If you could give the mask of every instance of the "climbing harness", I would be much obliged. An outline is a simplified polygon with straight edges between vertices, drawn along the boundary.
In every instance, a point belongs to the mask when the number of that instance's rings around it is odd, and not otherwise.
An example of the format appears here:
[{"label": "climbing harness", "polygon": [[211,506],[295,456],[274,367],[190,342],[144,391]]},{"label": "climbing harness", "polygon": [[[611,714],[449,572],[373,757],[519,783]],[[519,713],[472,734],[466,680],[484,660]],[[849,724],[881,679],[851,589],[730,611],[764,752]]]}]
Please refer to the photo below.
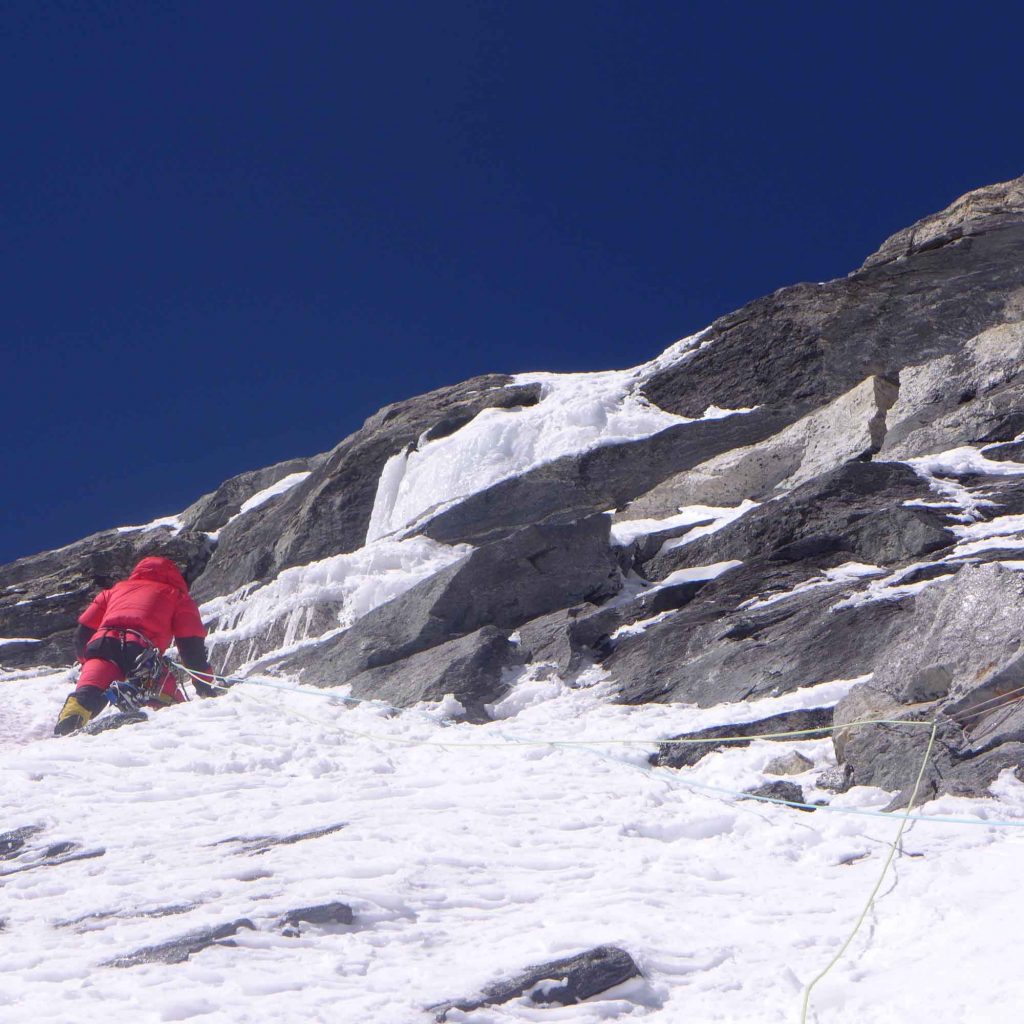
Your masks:
[{"label": "climbing harness", "polygon": [[[172,662],[163,656],[147,637],[137,630],[125,627],[108,627],[103,630],[103,634],[119,636],[121,642],[122,662],[128,662],[127,643],[142,645],[142,651],[136,655],[130,667],[123,664],[127,674],[124,680],[115,681],[103,692],[109,702],[124,713],[136,713],[151,703],[163,704],[168,702],[162,694],[163,687],[169,675],[176,680]],[[185,693],[179,685],[178,690]]]}]

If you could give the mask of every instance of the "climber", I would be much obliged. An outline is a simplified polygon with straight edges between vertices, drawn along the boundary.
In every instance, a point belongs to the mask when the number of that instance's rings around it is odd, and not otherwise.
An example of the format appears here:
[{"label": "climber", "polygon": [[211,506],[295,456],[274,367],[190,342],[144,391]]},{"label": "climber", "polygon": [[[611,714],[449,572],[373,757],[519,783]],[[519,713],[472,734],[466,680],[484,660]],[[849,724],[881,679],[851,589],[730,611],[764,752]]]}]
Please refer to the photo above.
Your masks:
[{"label": "climber", "polygon": [[151,653],[160,675],[154,682],[155,700],[146,706],[159,707],[186,700],[174,674],[154,657],[164,652],[174,638],[183,665],[192,672],[197,694],[208,698],[217,694],[205,647],[206,629],[180,569],[167,558],[150,556],[139,561],[128,578],[99,593],[79,619],[74,639],[75,651],[82,668],[75,690],[66,700],[54,728],[54,735],[66,735],[81,728],[108,704],[106,692],[113,682],[126,680],[135,670],[141,656]]}]

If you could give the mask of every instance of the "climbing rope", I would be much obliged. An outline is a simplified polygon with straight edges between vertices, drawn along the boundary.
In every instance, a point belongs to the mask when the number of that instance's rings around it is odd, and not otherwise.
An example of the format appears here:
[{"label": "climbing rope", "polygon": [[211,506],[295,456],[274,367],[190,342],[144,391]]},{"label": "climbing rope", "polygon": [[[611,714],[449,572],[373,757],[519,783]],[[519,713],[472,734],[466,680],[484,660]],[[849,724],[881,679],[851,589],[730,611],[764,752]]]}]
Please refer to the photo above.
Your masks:
[{"label": "climbing rope", "polygon": [[895,856],[905,830],[911,818],[911,814],[934,746],[938,727],[937,721],[932,721],[928,743],[913,788],[906,812],[902,816],[899,826],[876,882],[852,930],[835,955],[823,969],[809,982],[804,991],[800,1020],[802,1024],[806,1024],[811,995],[814,989],[831,971],[843,957],[875,904],[879,892]]},{"label": "climbing rope", "polygon": [[[290,714],[320,728],[328,727],[339,734],[371,742],[410,747],[432,747],[442,749],[500,749],[506,747],[561,747],[586,751],[604,757],[598,746],[629,746],[650,747],[672,743],[699,745],[748,742],[767,739],[804,738],[818,737],[837,730],[880,725],[933,728],[933,722],[890,719],[867,719],[836,726],[824,726],[811,729],[710,738],[644,739],[601,738],[577,740],[502,735],[498,740],[472,741],[427,740],[365,732],[310,717],[294,708],[289,708]],[[764,796],[698,782],[680,777],[676,769],[652,768],[648,771],[671,771],[674,785],[740,800],[757,801],[808,810],[893,820],[893,813],[861,808],[811,804],[776,797]],[[335,701],[352,701],[398,712],[410,711],[374,701],[299,689],[261,680],[214,676],[232,686],[214,685],[225,693],[236,684],[267,687],[293,694]],[[1010,820],[911,814],[908,820],[944,824],[1018,829],[1024,827],[1024,820]],[[197,678],[190,670],[175,663],[176,667]],[[423,713],[435,726],[438,720]]]},{"label": "climbing rope", "polygon": [[[666,743],[695,743],[751,742],[760,739],[810,737],[834,732],[836,728],[848,729],[871,725],[893,725],[929,728],[929,736],[906,809],[900,816],[899,825],[877,878],[850,932],[836,953],[819,973],[805,986],[801,1007],[800,1024],[807,1024],[813,990],[829,975],[846,954],[874,906],[910,823],[919,821],[997,827],[1024,828],[1024,821],[989,820],[912,814],[936,742],[939,720],[917,721],[879,719],[853,722],[839,727],[831,726],[764,734],[665,740],[598,739],[586,741],[540,739],[501,735],[501,741],[484,743],[431,741],[364,733],[334,725],[337,732],[371,741],[413,746],[492,748],[507,746],[538,746],[563,747],[584,752],[655,775],[657,769],[621,762],[594,748],[595,744],[659,745]],[[857,808],[842,808],[829,805],[815,805],[710,786],[682,778],[674,771],[671,783],[691,789],[728,796],[734,799],[755,800],[803,809],[891,819],[893,814]],[[225,691],[235,683],[248,683],[331,700],[369,704],[398,712],[407,711],[373,701],[328,694],[320,694],[258,680],[244,680],[215,676],[220,682],[215,688]],[[290,707],[290,713],[322,728],[324,723]],[[195,674],[183,666],[177,665],[194,678]],[[660,780],[668,781],[663,768]]]}]

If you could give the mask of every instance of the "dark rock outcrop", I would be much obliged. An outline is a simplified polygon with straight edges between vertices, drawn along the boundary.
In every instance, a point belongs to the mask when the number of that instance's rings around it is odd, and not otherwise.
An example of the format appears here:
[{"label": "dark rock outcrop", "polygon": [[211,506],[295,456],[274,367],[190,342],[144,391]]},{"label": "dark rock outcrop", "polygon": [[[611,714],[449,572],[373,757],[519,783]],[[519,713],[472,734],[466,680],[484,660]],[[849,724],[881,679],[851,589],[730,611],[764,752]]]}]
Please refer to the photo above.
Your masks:
[{"label": "dark rock outcrop", "polygon": [[124,968],[151,963],[176,964],[186,961],[192,956],[212,946],[236,946],[232,938],[242,929],[256,930],[254,924],[247,919],[240,919],[228,924],[214,927],[194,930],[168,942],[143,948],[136,951],[105,962],[103,966]]},{"label": "dark rock outcrop", "polygon": [[[853,689],[836,707],[834,743],[839,761],[849,769],[852,783],[902,791],[902,800],[907,799],[922,762],[930,733],[927,723],[938,722],[937,741],[925,771],[923,798],[939,793],[982,796],[1002,769],[1018,765],[1024,743],[1024,714],[1015,700],[1024,690],[1024,627],[1019,612],[1024,603],[1024,577],[994,564],[963,567],[953,578],[932,584],[914,599],[911,615],[913,628],[897,641],[890,643],[871,681]],[[866,725],[856,723],[884,718],[886,723]]]},{"label": "dark rock outcrop", "polygon": [[[804,733],[814,731],[808,738],[821,738],[827,735],[832,725],[833,709],[826,707],[781,713],[753,722],[708,728],[674,737],[662,744],[659,752],[651,757],[650,762],[653,766],[679,768],[695,765],[705,756],[715,751],[751,745],[749,739],[725,739],[731,737],[763,737],[780,742],[791,742],[799,737],[791,735],[770,735],[766,734]],[[711,742],[721,739],[720,743]]]},{"label": "dark rock outcrop", "polygon": [[352,908],[342,902],[335,902],[299,908],[290,911],[283,915],[279,923],[283,934],[288,937],[299,937],[301,933],[301,924],[307,924],[323,926],[336,925],[350,926],[354,920]]},{"label": "dark rock outcrop", "polygon": [[346,827],[346,823],[337,823],[283,836],[265,836],[233,837],[219,841],[214,845],[221,845],[231,843],[238,844],[238,852],[252,854],[262,854],[277,846],[291,845],[311,839],[320,838],[337,832]]},{"label": "dark rock outcrop", "polygon": [[220,530],[231,518],[239,513],[242,505],[253,496],[290,475],[314,470],[327,458],[326,453],[309,458],[295,458],[264,468],[246,472],[231,478],[219,486],[215,491],[200,498],[181,514],[180,518],[185,527],[196,531],[209,532]]},{"label": "dark rock outcrop", "polygon": [[809,813],[814,811],[815,807],[808,805],[805,799],[802,787],[794,783],[779,780],[769,782],[745,791],[748,796],[766,801],[782,803],[786,806],[791,806],[795,810]]},{"label": "dark rock outcrop", "polygon": [[952,545],[954,538],[943,515],[929,509],[903,506],[906,500],[931,500],[934,496],[925,481],[909,467],[898,463],[853,462],[811,481],[784,496],[757,507],[720,530],[685,544],[664,549],[642,567],[649,579],[660,579],[679,568],[764,556],[779,562],[806,562],[822,566],[837,555],[871,564],[895,565]]},{"label": "dark rock outcrop", "polygon": [[671,475],[698,464],[719,453],[766,438],[796,418],[797,412],[763,407],[748,413],[672,426],[648,438],[599,447],[583,453],[563,457],[496,484],[439,513],[423,525],[421,532],[437,541],[481,543],[501,537],[525,525],[535,523],[563,523],[625,505]]},{"label": "dark rock outcrop", "polygon": [[403,708],[422,701],[437,702],[450,693],[463,705],[466,720],[480,722],[490,719],[485,706],[499,701],[507,690],[506,671],[524,660],[518,646],[510,641],[508,632],[487,625],[475,632],[402,659],[400,664],[371,668],[349,679],[353,698],[380,700]]},{"label": "dark rock outcrop", "polygon": [[488,987],[479,997],[455,1001],[430,1007],[438,1021],[445,1021],[450,1010],[471,1011],[485,1006],[502,1004],[525,995],[536,1005],[573,1005],[640,975],[639,969],[628,952],[612,946],[600,946],[571,957],[527,968],[515,977]]},{"label": "dark rock outcrop", "polygon": [[340,685],[367,671],[380,668],[488,626],[511,630],[540,615],[584,601],[601,601],[617,592],[622,582],[609,541],[609,518],[602,515],[571,524],[528,527],[500,541],[476,549],[470,555],[360,619],[349,629],[309,651],[302,650],[275,663],[274,668],[300,672],[303,682],[324,686]]}]

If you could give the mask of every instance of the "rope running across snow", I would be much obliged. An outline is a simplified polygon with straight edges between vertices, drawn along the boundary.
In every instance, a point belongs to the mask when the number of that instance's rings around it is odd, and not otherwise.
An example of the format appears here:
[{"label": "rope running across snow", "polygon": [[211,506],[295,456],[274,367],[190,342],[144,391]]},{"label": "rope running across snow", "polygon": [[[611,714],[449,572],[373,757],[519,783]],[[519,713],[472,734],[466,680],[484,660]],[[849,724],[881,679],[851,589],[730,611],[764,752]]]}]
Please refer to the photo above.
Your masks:
[{"label": "rope running across snow", "polygon": [[[749,741],[780,737],[805,737],[832,732],[839,728],[851,728],[876,724],[903,725],[929,728],[929,737],[909,800],[876,881],[852,929],[836,953],[826,965],[805,987],[801,1005],[800,1024],[807,1024],[812,993],[844,957],[874,906],[910,823],[919,821],[999,827],[1024,828],[1024,821],[1006,821],[919,815],[912,814],[936,740],[939,722],[934,719],[930,721],[874,720],[849,723],[839,727],[832,726],[770,734],[673,740],[608,740],[574,741],[546,740],[505,736],[497,743],[450,743],[410,740],[364,733],[335,726],[338,732],[369,740],[419,746],[495,748],[505,746],[541,745],[579,750],[611,761],[608,755],[594,748],[594,744],[654,745],[667,742],[686,743],[713,743]],[[676,771],[669,780],[664,770],[636,765],[628,765],[665,780],[692,790],[719,794],[737,799],[750,799],[810,810],[820,810],[891,819],[892,815],[885,812],[815,805],[745,793],[702,784],[679,778]],[[327,698],[373,704],[377,702],[299,690],[270,683],[271,688]],[[217,676],[221,683],[268,684],[257,680],[234,680]],[[318,726],[324,724],[290,707],[291,713]],[[196,674],[176,664],[196,680]]]},{"label": "rope running across snow", "polygon": [[[466,741],[422,740],[361,731],[334,724],[333,730],[351,737],[398,746],[449,749],[498,749],[510,747],[561,747],[586,751],[603,756],[596,748],[602,746],[634,746],[647,747],[672,744],[700,745],[749,742],[766,739],[820,738],[837,730],[878,725],[905,726],[932,729],[932,721],[911,721],[891,719],[869,719],[836,726],[817,727],[813,729],[709,738],[648,739],[595,738],[588,740],[557,739],[536,737],[510,737],[503,734],[500,739],[476,742]],[[744,800],[749,800],[829,813],[893,820],[893,813],[859,808],[812,804],[753,794],[685,779],[673,769],[648,769],[652,771],[671,771],[674,784],[697,791]],[[261,680],[214,676],[224,682],[270,688],[288,693],[334,701],[355,702],[405,714],[410,711],[375,701],[298,689]],[[910,816],[909,820],[944,824],[1024,829],[1024,820],[1006,820],[917,814]],[[322,728],[325,724],[323,720],[310,718],[294,708],[289,708],[290,713]],[[208,680],[177,663],[172,663],[195,679]],[[215,688],[226,692],[230,687],[214,684]],[[434,725],[437,719],[427,716]]]}]

